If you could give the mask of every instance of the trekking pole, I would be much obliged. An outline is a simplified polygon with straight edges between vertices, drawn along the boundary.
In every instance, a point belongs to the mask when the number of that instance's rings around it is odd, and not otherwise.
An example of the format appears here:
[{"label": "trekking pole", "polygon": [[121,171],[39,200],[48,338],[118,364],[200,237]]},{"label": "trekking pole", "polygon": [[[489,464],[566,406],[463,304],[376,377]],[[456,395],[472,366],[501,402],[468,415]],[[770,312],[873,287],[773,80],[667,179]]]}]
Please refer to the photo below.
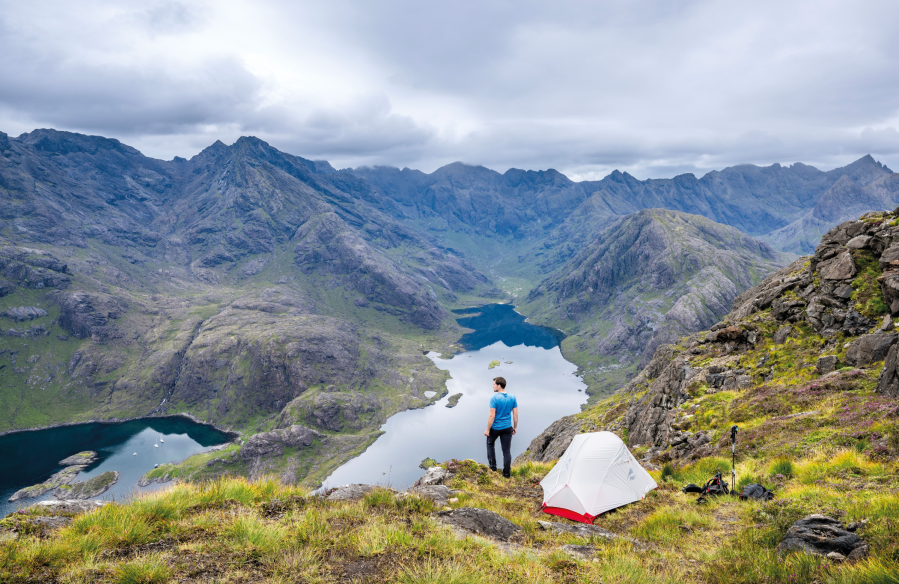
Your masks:
[{"label": "trekking pole", "polygon": [[736,489],[735,460],[735,449],[736,437],[738,429],[737,425],[733,425],[731,429],[732,451],[732,474],[731,493]]}]

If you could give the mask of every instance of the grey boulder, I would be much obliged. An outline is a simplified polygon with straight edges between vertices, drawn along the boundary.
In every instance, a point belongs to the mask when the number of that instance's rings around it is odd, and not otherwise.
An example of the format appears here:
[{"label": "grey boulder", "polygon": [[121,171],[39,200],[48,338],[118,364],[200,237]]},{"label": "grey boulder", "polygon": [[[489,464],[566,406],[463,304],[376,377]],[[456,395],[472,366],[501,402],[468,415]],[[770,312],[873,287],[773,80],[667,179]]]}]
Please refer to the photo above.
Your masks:
[{"label": "grey boulder", "polygon": [[368,484],[351,484],[339,487],[327,497],[327,500],[332,501],[347,501],[358,500],[379,487]]},{"label": "grey boulder", "polygon": [[448,511],[441,511],[436,514],[437,519],[444,523],[478,535],[484,536],[501,541],[508,541],[512,536],[521,531],[520,527],[492,511],[478,508],[460,508]]},{"label": "grey boulder", "polygon": [[448,486],[440,484],[441,485],[426,485],[413,487],[409,492],[431,500],[439,506],[444,506],[448,504],[448,498],[452,495],[453,491]]},{"label": "grey boulder", "polygon": [[878,332],[876,333],[863,335],[851,343],[846,354],[846,360],[850,365],[857,366],[864,366],[877,361],[883,360],[886,356],[890,348],[899,338],[899,334],[895,333],[889,333]]},{"label": "grey boulder", "polygon": [[453,477],[455,475],[445,468],[438,466],[432,466],[427,471],[425,475],[416,482],[416,486],[442,485]]},{"label": "grey boulder", "polygon": [[868,545],[855,533],[848,530],[836,519],[817,514],[813,514],[797,521],[790,527],[782,541],[777,547],[778,553],[801,552],[819,555],[825,557],[834,552],[842,555],[851,560],[861,559],[868,552]]},{"label": "grey boulder", "polygon": [[819,374],[826,374],[832,372],[836,369],[837,362],[838,360],[836,355],[825,355],[818,358],[816,364],[816,368]]}]

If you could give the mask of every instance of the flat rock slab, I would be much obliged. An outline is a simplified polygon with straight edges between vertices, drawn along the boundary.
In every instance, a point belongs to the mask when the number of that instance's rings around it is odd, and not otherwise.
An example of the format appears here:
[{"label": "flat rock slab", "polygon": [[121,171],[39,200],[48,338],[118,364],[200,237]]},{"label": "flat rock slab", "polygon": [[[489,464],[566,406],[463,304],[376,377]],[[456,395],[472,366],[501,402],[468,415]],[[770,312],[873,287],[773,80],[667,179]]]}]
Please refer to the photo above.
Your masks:
[{"label": "flat rock slab", "polygon": [[445,485],[426,485],[424,486],[413,487],[409,492],[431,500],[439,506],[444,506],[448,504],[448,500],[454,491]]},{"label": "flat rock slab", "polygon": [[436,518],[444,523],[478,535],[484,536],[501,541],[508,541],[515,534],[521,531],[520,527],[492,511],[478,508],[460,508],[448,511],[443,511],[436,513]]},{"label": "flat rock slab", "polygon": [[110,503],[107,501],[97,500],[99,501],[84,500],[68,499],[67,500],[49,501],[40,501],[30,508],[36,507],[40,508],[42,513],[46,513],[50,515],[59,514],[78,514],[90,511]]},{"label": "flat rock slab", "polygon": [[338,501],[357,500],[363,498],[365,495],[380,487],[375,485],[363,484],[351,484],[339,487],[327,497],[327,500],[332,501]]},{"label": "flat rock slab", "polygon": [[569,544],[567,545],[563,545],[561,549],[570,556],[581,559],[592,559],[596,552],[596,547],[585,545],[577,545]]},{"label": "flat rock slab", "polygon": [[619,538],[620,536],[598,526],[583,524],[574,525],[555,522],[539,521],[537,522],[544,530],[562,533],[570,533],[584,538],[597,537],[601,537],[609,540]]},{"label": "flat rock slab", "polygon": [[53,494],[57,499],[74,499],[78,500],[89,499],[98,496],[113,486],[118,480],[120,475],[118,471],[109,471],[103,473],[84,482],[78,482],[62,486],[56,489]]},{"label": "flat rock slab", "polygon": [[59,464],[63,466],[82,465],[87,466],[98,460],[98,454],[93,451],[83,451],[68,457],[60,461]]},{"label": "flat rock slab", "polygon": [[555,522],[537,521],[541,528],[545,530],[551,530],[560,533],[570,533],[588,539],[593,538],[594,542],[598,538],[602,538],[610,541],[618,539],[630,542],[638,548],[645,549],[649,547],[645,542],[632,538],[616,534],[598,526],[586,524],[568,524]]},{"label": "flat rock slab", "polygon": [[779,553],[795,552],[804,552],[826,557],[832,553],[840,554],[851,561],[862,558],[867,554],[868,546],[858,535],[846,529],[837,519],[817,514],[813,514],[797,521],[789,528],[783,540],[776,548]]}]

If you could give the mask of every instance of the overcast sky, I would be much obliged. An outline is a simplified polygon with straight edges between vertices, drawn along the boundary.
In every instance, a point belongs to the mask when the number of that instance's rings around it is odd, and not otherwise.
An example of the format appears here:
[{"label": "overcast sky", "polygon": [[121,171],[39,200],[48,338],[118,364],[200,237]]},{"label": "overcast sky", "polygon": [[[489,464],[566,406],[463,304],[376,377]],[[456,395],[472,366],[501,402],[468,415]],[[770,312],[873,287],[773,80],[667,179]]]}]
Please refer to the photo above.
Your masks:
[{"label": "overcast sky", "polygon": [[739,163],[805,162],[827,170],[869,154],[899,172],[899,1],[742,2],[697,0],[547,1],[330,0],[326,1],[42,1],[0,0],[0,130],[12,135],[47,127],[115,137],[155,158],[189,157],[218,139],[229,144],[242,135],[254,135],[289,153],[328,160],[337,167],[382,164],[431,170],[455,160],[496,168],[557,169],[576,179],[599,178],[616,168],[644,178],[708,171]]}]

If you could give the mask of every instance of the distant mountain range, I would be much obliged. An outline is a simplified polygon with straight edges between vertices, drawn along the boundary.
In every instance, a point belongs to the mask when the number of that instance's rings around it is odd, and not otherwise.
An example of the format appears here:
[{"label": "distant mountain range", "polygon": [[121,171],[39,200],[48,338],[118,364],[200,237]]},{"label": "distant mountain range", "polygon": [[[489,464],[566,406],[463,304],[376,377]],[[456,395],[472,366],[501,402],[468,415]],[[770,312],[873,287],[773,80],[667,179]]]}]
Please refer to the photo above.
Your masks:
[{"label": "distant mountain range", "polygon": [[569,335],[561,349],[584,370],[594,395],[634,369],[657,343],[709,325],[728,311],[731,300],[789,257],[744,234],[757,235],[781,249],[798,252],[844,215],[899,204],[896,176],[868,156],[842,169],[822,172],[808,166],[735,167],[703,176],[641,181],[617,172],[600,181],[575,183],[556,171],[495,171],[455,162],[430,174],[385,167],[336,170],[327,163],[288,155],[253,137],[243,137],[230,146],[217,142],[189,160],[159,161],[113,139],[40,129],[13,139],[0,132],[0,417],[0,431],[73,421],[183,412],[248,435],[298,425],[309,428],[303,447],[247,450],[231,470],[253,475],[274,470],[313,480],[369,444],[381,423],[395,411],[428,405],[442,395],[445,376],[423,354],[429,350],[451,352],[462,331],[450,315],[450,309],[511,300],[535,322],[557,326]]},{"label": "distant mountain range", "polygon": [[615,171],[600,181],[574,182],[554,170],[536,172],[511,169],[503,174],[484,168],[453,163],[430,174],[387,167],[361,168],[343,171],[361,177],[381,190],[393,204],[384,210],[394,216],[426,222],[427,227],[438,232],[443,224],[448,229],[521,237],[532,236],[560,226],[570,232],[584,230],[594,233],[597,225],[646,208],[662,208],[700,215],[735,228],[751,236],[767,238],[780,250],[801,253],[811,252],[817,242],[814,233],[801,231],[810,223],[802,221],[810,215],[819,220],[814,229],[825,231],[840,222],[833,208],[847,209],[842,215],[857,216],[849,207],[897,206],[899,194],[892,171],[868,155],[845,167],[825,172],[799,162],[788,167],[777,164],[767,167],[742,165],[708,173],[699,179],[689,173],[670,179],[650,179],[641,181],[628,174]]}]

